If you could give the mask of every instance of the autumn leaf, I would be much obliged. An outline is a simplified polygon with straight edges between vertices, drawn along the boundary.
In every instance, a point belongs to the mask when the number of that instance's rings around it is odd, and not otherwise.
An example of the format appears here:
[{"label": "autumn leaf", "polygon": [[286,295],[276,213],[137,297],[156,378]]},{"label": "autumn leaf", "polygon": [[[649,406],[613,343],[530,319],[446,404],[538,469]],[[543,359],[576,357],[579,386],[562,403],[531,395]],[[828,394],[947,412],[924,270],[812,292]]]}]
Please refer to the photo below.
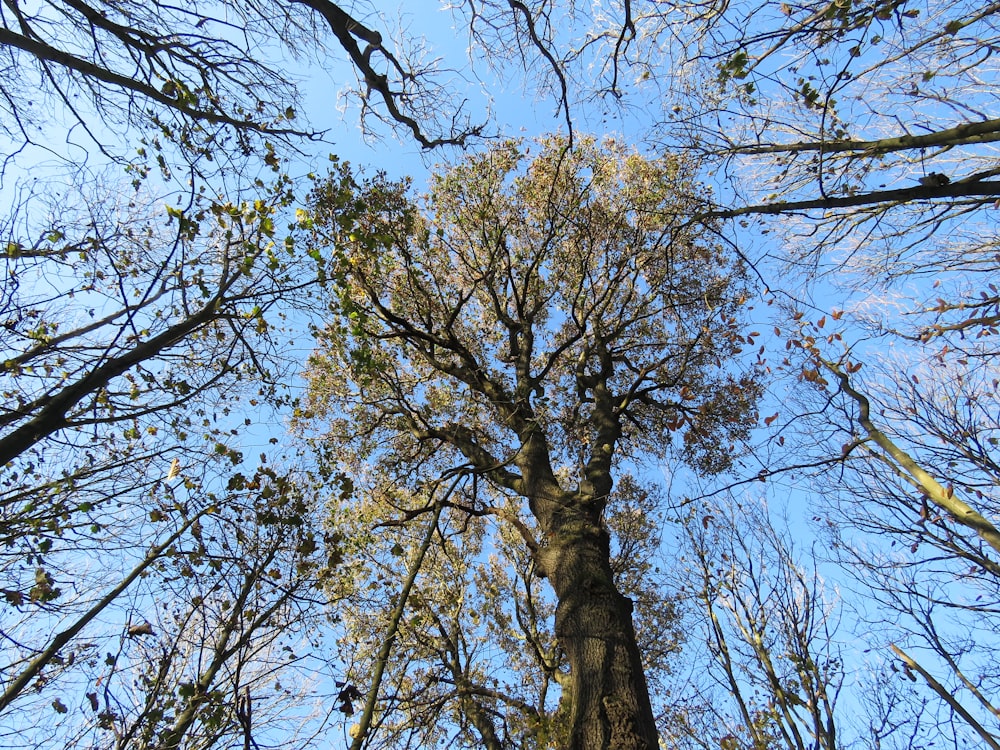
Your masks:
[{"label": "autumn leaf", "polygon": [[154,635],[153,629],[150,623],[144,622],[139,624],[133,625],[128,628],[127,633],[129,637],[135,637],[147,635]]}]

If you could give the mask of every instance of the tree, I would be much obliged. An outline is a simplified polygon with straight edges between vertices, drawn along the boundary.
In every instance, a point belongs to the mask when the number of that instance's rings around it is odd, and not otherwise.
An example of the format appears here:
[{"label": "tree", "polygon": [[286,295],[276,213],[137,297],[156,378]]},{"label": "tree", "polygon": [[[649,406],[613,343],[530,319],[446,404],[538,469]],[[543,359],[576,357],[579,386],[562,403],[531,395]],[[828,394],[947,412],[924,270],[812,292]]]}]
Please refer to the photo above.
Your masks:
[{"label": "tree", "polygon": [[227,494],[192,531],[186,545],[178,545],[156,565],[162,577],[149,592],[161,602],[154,620],[132,625],[118,650],[106,658],[103,679],[97,679],[96,730],[113,736],[116,748],[211,747],[227,742],[253,746],[259,737],[273,735],[284,746],[300,746],[326,718],[328,710],[312,716],[309,691],[318,688],[319,675],[332,676],[312,651],[321,632],[324,610],[315,606],[319,582],[338,555],[335,538],[318,533],[308,514],[313,497],[291,478],[265,468]]},{"label": "tree", "polygon": [[[567,661],[551,630],[555,604],[513,524],[494,521],[497,513],[517,518],[516,501],[491,496],[487,485],[459,475],[435,512],[410,519],[398,517],[397,497],[359,492],[337,506],[331,523],[344,537],[344,563],[327,582],[340,604],[344,626],[341,650],[350,656],[343,680],[365,694],[348,707],[361,712],[354,718],[354,747],[422,748],[439,744],[464,747],[515,748],[562,747],[567,739],[566,715],[559,707],[560,686],[567,682]],[[659,728],[663,731],[662,687],[681,639],[671,589],[652,565],[660,534],[657,506],[663,500],[627,475],[619,478],[605,515],[614,543],[611,562],[617,588],[634,602],[637,636]],[[377,710],[366,723],[368,703],[378,691]],[[402,569],[413,576],[411,587],[400,583]],[[434,504],[424,493],[413,505]]]},{"label": "tree", "polygon": [[[138,541],[157,540],[128,576],[111,591],[79,590],[81,583],[94,586],[123,556],[139,557],[126,548],[106,564],[75,572],[58,567],[48,581],[69,591],[11,601],[4,615],[5,654],[2,731],[9,747],[34,747],[49,744],[71,747],[113,746],[117,748],[211,747],[226,741],[254,746],[255,738],[271,735],[284,747],[301,746],[327,718],[326,711],[313,716],[309,691],[318,688],[319,676],[332,677],[316,653],[325,612],[315,604],[320,580],[338,563],[337,537],[319,532],[309,517],[312,498],[301,481],[265,467],[249,478],[238,477],[222,497],[204,493],[195,476],[163,484],[151,496],[162,501],[149,513],[150,523]],[[39,632],[52,622],[61,627],[46,650],[38,653]],[[13,623],[12,607],[23,614],[21,623]]]},{"label": "tree", "polygon": [[[137,195],[129,221],[71,191],[54,197],[62,209],[58,219],[38,226],[30,214],[10,230],[5,264],[12,280],[5,306],[3,381],[5,404],[0,452],[5,465],[4,502],[8,547],[40,545],[26,554],[42,554],[67,533],[99,522],[93,517],[122,490],[113,485],[123,467],[156,463],[150,481],[160,481],[174,460],[190,472],[204,453],[240,458],[227,447],[225,431],[211,425],[219,413],[204,401],[239,385],[241,380],[256,379],[261,396],[280,395],[272,388],[282,360],[268,357],[273,348],[267,318],[275,304],[311,282],[298,263],[288,264],[294,248],[275,249],[274,218],[289,197],[280,180],[271,196],[251,204],[227,205],[192,196],[190,216],[181,209],[170,209],[173,228],[163,231],[143,211]],[[203,438],[187,442],[187,433],[203,429]]]},{"label": "tree", "polygon": [[[399,126],[424,147],[463,142],[480,130],[450,105],[454,98],[443,83],[436,82],[433,67],[420,65],[405,53],[405,39],[399,46],[337,4],[323,0],[289,0],[285,2],[222,2],[208,7],[194,2],[146,5],[115,1],[97,3],[51,0],[40,5],[12,2],[4,7],[0,38],[7,61],[2,86],[8,137],[24,146],[38,142],[52,110],[63,113],[86,132],[92,142],[114,153],[119,148],[100,126],[101,119],[117,134],[132,125],[180,143],[211,160],[250,150],[262,152],[265,138],[295,140],[312,133],[299,123],[299,96],[294,76],[261,51],[276,46],[297,56],[326,55],[325,37],[333,35],[335,48],[346,55],[363,86],[364,110]],[[374,95],[384,109],[368,106],[369,96]]]},{"label": "tree", "polygon": [[655,748],[656,729],[632,619],[633,605],[616,587],[605,515],[617,473],[627,461],[647,455],[677,455],[705,472],[725,470],[755,418],[756,372],[735,372],[727,365],[746,339],[738,319],[748,291],[741,267],[706,232],[696,233],[683,219],[699,201],[683,159],[646,160],[615,144],[582,143],[571,152],[560,139],[550,139],[527,165],[527,149],[509,142],[437,176],[423,216],[406,195],[406,186],[377,178],[363,184],[358,211],[330,210],[340,202],[341,182],[317,185],[311,203],[316,242],[334,251],[330,274],[343,290],[330,304],[337,315],[317,334],[322,345],[309,361],[310,399],[302,418],[327,417],[330,426],[321,439],[342,447],[360,482],[395,499],[401,513],[419,516],[430,509],[408,494],[429,478],[466,469],[514,508],[483,498],[474,510],[513,525],[540,576],[549,580],[555,595],[554,634],[570,669],[560,697],[569,727],[568,748]]},{"label": "tree", "polygon": [[[68,746],[111,731],[120,747],[136,747],[165,732],[173,747],[207,721],[208,737],[240,731],[235,698],[257,705],[256,723],[268,722],[262,674],[276,679],[286,667],[269,645],[307,632],[317,621],[314,589],[325,544],[304,507],[313,504],[311,485],[276,472],[263,454],[257,469],[235,444],[236,424],[250,424],[240,407],[285,399],[278,382],[288,361],[275,336],[279,300],[285,313],[321,281],[314,262],[276,235],[275,221],[288,203],[288,186],[280,178],[270,194],[240,206],[193,195],[188,210],[170,208],[167,228],[144,211],[142,192],[132,191],[130,222],[109,207],[106,195],[96,202],[69,191],[57,197],[57,220],[37,226],[30,211],[11,231],[6,260],[9,279],[4,337],[4,466],[0,507],[5,524],[0,568],[4,665],[0,710],[10,746],[48,741]],[[27,711],[57,717],[28,732]],[[228,673],[221,696],[214,683]],[[243,530],[248,517],[261,531]],[[298,492],[292,511],[280,510]],[[199,660],[214,647],[215,658]],[[288,580],[274,581],[275,569]]]},{"label": "tree", "polygon": [[996,676],[978,647],[992,643],[997,629],[989,602],[995,601],[996,529],[994,425],[997,300],[993,279],[997,269],[995,221],[998,112],[991,52],[997,38],[997,6],[974,3],[757,3],[705,22],[709,32],[695,39],[697,57],[715,69],[722,90],[704,91],[670,113],[662,138],[685,138],[694,151],[718,157],[738,180],[726,205],[710,209],[712,216],[740,219],[744,231],[756,217],[780,216],[782,221],[756,224],[781,241],[765,248],[783,264],[777,269],[765,260],[755,266],[780,302],[782,335],[794,353],[781,364],[801,382],[799,406],[785,397],[773,444],[761,453],[760,477],[804,472],[816,501],[814,518],[882,607],[871,615],[884,629],[886,617],[893,619],[893,637],[872,641],[889,662],[939,700],[940,712],[923,711],[911,724],[915,736],[995,745],[997,728],[989,690]]},{"label": "tree", "polygon": [[[699,504],[688,507],[674,580],[685,608],[692,649],[686,664],[690,686],[680,698],[680,718],[673,726],[675,741],[705,748],[729,745],[734,748],[822,748],[828,750],[851,746],[850,723],[838,707],[846,669],[837,638],[839,605],[825,589],[818,570],[803,568],[789,539],[773,526],[766,509],[750,501],[720,505]],[[872,725],[861,732],[885,742],[891,733],[879,730],[890,724],[889,717],[876,716]],[[703,642],[708,645],[703,653],[697,647]]]},{"label": "tree", "polygon": [[[3,729],[11,743],[107,741],[109,731],[120,746],[212,744],[236,733],[249,748],[266,715],[265,677],[277,681],[287,666],[271,644],[310,631],[321,611],[314,590],[323,535],[301,507],[276,522],[253,498],[271,506],[289,494],[292,469],[274,472],[275,454],[246,459],[238,435],[287,403],[287,379],[292,369],[286,320],[309,307],[309,294],[325,281],[314,260],[294,246],[293,185],[282,169],[283,151],[316,137],[299,115],[295,79],[267,49],[325,55],[324,40],[331,33],[363,83],[365,111],[400,126],[425,147],[462,142],[479,131],[460,112],[443,107],[432,72],[336,4],[325,2],[178,4],[53,2],[4,4],[0,36],[6,63],[0,76],[6,139],[4,170],[13,207],[2,223],[5,271],[0,348],[3,412],[0,416],[0,507],[4,546],[0,559]],[[65,160],[63,168],[49,171],[32,162],[39,149]],[[111,176],[103,174],[93,149],[116,165]],[[32,175],[21,176],[19,157],[28,150]],[[41,710],[59,721],[39,723],[24,718]],[[295,493],[315,492],[308,480]]]},{"label": "tree", "polygon": [[[998,676],[988,663],[998,625],[995,612],[1000,535],[994,521],[997,511],[993,490],[996,485],[995,369],[991,365],[993,347],[988,334],[974,341],[952,342],[963,348],[957,356],[942,350],[937,336],[915,342],[903,358],[861,362],[856,352],[845,352],[835,360],[825,358],[830,342],[803,335],[809,379],[826,405],[809,421],[822,437],[818,450],[839,453],[837,475],[829,484],[823,511],[829,539],[840,560],[853,569],[878,604],[876,617],[881,621],[890,615],[896,624],[894,633],[879,644],[907,678],[924,686],[941,702],[936,710],[925,712],[918,727],[925,733],[949,736],[956,745],[969,741],[998,745],[995,706],[989,696]],[[924,362],[910,360],[915,352],[925,355]]]}]

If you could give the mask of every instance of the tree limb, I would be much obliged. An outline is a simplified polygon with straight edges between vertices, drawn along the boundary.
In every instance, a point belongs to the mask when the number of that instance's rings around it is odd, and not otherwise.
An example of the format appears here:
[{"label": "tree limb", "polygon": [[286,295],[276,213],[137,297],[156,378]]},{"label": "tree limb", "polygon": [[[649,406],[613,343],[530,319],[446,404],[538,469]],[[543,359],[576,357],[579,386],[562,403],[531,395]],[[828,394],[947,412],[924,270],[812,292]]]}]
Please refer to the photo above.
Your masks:
[{"label": "tree limb", "polygon": [[829,141],[813,141],[779,144],[740,145],[726,150],[729,154],[751,154],[796,153],[816,151],[826,153],[859,153],[866,157],[870,157],[895,151],[986,143],[1000,140],[1000,119],[992,119],[979,122],[969,123],[922,135],[905,135],[866,141],[843,140]]},{"label": "tree limb", "polygon": [[866,396],[852,387],[848,377],[837,365],[824,361],[824,365],[838,378],[841,390],[859,405],[859,422],[870,438],[916,481],[920,489],[928,499],[955,519],[956,522],[972,530],[985,542],[1000,554],[1000,530],[985,517],[965,502],[956,496],[952,488],[945,488],[910,456],[874,425],[870,418],[870,404]]},{"label": "tree limb", "polygon": [[1000,750],[1000,745],[994,735],[988,732],[957,700],[950,692],[921,666],[901,649],[894,644],[890,644],[890,648],[907,666],[920,674],[935,693],[966,721],[971,728],[975,731],[992,750]]},{"label": "tree limb", "polygon": [[1000,181],[983,181],[971,182],[957,181],[945,185],[917,186],[893,190],[875,191],[840,197],[831,197],[800,201],[777,201],[773,203],[751,205],[738,208],[709,211],[703,214],[703,218],[733,218],[746,215],[763,214],[772,215],[819,209],[832,209],[888,203],[902,204],[915,201],[923,201],[961,197],[1000,197]]}]

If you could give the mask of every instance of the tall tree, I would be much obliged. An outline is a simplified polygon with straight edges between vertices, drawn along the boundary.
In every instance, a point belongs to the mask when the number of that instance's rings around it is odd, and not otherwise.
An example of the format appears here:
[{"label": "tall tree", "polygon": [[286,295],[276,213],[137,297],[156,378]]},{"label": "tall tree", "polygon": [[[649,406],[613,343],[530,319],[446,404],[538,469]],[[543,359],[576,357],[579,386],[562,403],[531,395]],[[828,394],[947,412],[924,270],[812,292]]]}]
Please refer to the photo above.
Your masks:
[{"label": "tall tree", "polygon": [[[317,185],[311,203],[316,242],[335,250],[330,273],[342,291],[331,303],[336,317],[318,335],[321,346],[309,363],[310,395],[306,416],[330,419],[322,439],[343,445],[374,492],[397,493],[448,470],[467,469],[515,504],[513,513],[484,501],[480,511],[512,524],[557,599],[554,633],[570,667],[560,702],[569,726],[568,748],[656,748],[657,734],[632,618],[633,604],[616,587],[605,515],[616,475],[627,461],[650,455],[677,455],[705,472],[725,470],[756,417],[757,372],[735,372],[731,359],[747,338],[738,319],[748,291],[742,268],[705,232],[696,232],[685,219],[700,200],[682,159],[647,160],[614,143],[585,142],[571,152],[560,138],[540,142],[538,155],[528,161],[529,148],[510,142],[459,164],[436,177],[424,215],[406,195],[406,186],[377,178],[364,184],[356,211],[337,210],[342,182]],[[402,510],[419,516],[420,504],[399,499]]]},{"label": "tall tree", "polygon": [[[462,142],[477,132],[462,112],[446,108],[433,70],[406,53],[409,40],[392,41],[333,2],[151,4],[55,1],[38,3],[7,2],[0,9],[0,76],[4,194],[12,208],[1,224],[4,271],[0,339],[0,517],[2,521],[2,732],[28,745],[46,733],[57,744],[91,741],[90,731],[113,733],[119,746],[211,744],[236,733],[249,748],[266,715],[265,677],[281,678],[283,664],[270,647],[283,632],[303,634],[322,604],[312,589],[321,534],[301,508],[276,522],[279,503],[292,480],[274,471],[275,453],[248,460],[241,430],[265,430],[285,398],[291,363],[286,320],[309,307],[309,293],[325,281],[315,261],[294,245],[293,186],[281,170],[282,146],[301,146],[314,136],[300,112],[296,78],[287,68],[287,55],[327,55],[326,39],[357,74],[366,112],[394,123],[425,147]],[[25,731],[40,706],[58,719]],[[64,160],[57,169],[38,168],[38,153]],[[98,150],[115,164],[115,174],[102,174]]]}]

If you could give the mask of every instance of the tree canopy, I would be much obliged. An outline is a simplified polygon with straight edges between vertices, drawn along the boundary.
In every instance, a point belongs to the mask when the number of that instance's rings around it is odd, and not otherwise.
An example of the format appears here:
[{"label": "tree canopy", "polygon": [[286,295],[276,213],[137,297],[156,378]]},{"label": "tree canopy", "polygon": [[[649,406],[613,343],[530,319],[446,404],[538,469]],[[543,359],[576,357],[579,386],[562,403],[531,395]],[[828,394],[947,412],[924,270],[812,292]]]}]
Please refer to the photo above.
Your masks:
[{"label": "tree canopy", "polygon": [[51,113],[63,113],[87,133],[94,144],[117,152],[119,147],[101,126],[153,128],[169,139],[176,139],[210,159],[261,147],[261,136],[283,139],[318,135],[303,124],[297,78],[288,67],[288,60],[345,56],[361,85],[362,100],[377,99],[380,104],[365,111],[401,127],[424,148],[463,142],[480,131],[459,109],[452,110],[446,84],[432,67],[421,63],[408,53],[409,39],[393,41],[338,4],[325,0],[152,4],[110,1],[93,3],[55,0],[36,4],[17,2],[4,4],[0,34],[7,65],[3,82],[5,134],[13,145],[45,142]]},{"label": "tree canopy", "polygon": [[[401,8],[309,0],[152,4],[55,0],[0,7],[4,283],[0,313],[0,729],[5,745],[29,747],[306,747],[340,739],[354,747],[654,747],[657,741],[684,748],[1000,746],[996,701],[997,499],[997,133],[997,4],[902,0],[574,3],[468,0],[442,9],[465,45],[421,40]],[[344,164],[350,137],[316,131],[334,96],[317,101],[306,83],[321,68],[355,106],[365,136],[394,134],[443,158],[426,193]],[[523,141],[485,140],[544,120],[547,101],[558,135]],[[490,103],[507,89],[534,96],[539,114]],[[391,145],[370,159],[396,159]]]},{"label": "tree canopy", "polygon": [[[701,199],[680,158],[647,160],[614,144],[579,143],[571,152],[561,139],[550,139],[528,160],[529,147],[508,143],[466,160],[436,178],[424,215],[399,186],[376,179],[363,185],[359,215],[329,209],[328,196],[338,194],[342,180],[321,185],[312,194],[310,220],[318,239],[335,249],[331,273],[343,291],[332,302],[341,319],[317,333],[322,347],[309,361],[310,399],[303,420],[330,414],[330,429],[321,438],[354,456],[373,493],[397,493],[455,471],[473,473],[489,488],[470,498],[472,506],[450,505],[456,514],[487,515],[512,524],[531,557],[534,575],[548,579],[556,595],[555,635],[570,671],[560,679],[569,735],[558,743],[566,747],[657,747],[657,735],[631,619],[632,603],[618,591],[611,565],[609,531],[604,519],[622,463],[649,455],[677,455],[708,474],[725,470],[756,417],[757,374],[732,368],[731,357],[746,341],[739,314],[748,294],[742,268],[706,231],[696,232],[684,219]],[[401,503],[395,517],[421,515],[434,506],[434,497]]]}]

